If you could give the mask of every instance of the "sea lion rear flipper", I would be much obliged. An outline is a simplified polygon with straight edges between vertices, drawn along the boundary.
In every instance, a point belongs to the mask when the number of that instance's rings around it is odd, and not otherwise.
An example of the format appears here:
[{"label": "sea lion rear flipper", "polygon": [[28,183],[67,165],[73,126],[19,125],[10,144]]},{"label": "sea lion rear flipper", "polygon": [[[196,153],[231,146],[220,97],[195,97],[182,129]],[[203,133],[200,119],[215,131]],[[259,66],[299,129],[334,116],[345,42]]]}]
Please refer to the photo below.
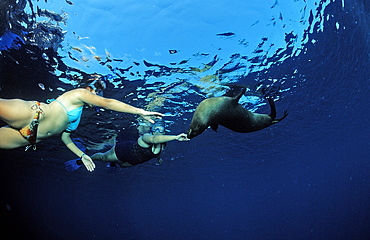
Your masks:
[{"label": "sea lion rear flipper", "polygon": [[218,124],[213,124],[209,126],[212,127],[210,128],[216,132],[217,132],[218,128]]},{"label": "sea lion rear flipper", "polygon": [[274,101],[272,97],[268,97],[267,99],[269,103],[271,109],[271,113],[269,115],[273,121],[274,119],[275,121],[276,115],[276,109]]},{"label": "sea lion rear flipper", "polygon": [[272,97],[267,97],[267,99],[270,105],[271,111],[272,112],[268,115],[271,117],[272,123],[273,124],[274,124],[284,119],[288,114],[287,110],[284,110],[284,115],[280,119],[276,119],[276,109],[274,101]]},{"label": "sea lion rear flipper", "polygon": [[284,114],[283,117],[282,117],[279,119],[274,120],[272,123],[274,124],[282,120],[289,114],[287,110],[284,110]]}]

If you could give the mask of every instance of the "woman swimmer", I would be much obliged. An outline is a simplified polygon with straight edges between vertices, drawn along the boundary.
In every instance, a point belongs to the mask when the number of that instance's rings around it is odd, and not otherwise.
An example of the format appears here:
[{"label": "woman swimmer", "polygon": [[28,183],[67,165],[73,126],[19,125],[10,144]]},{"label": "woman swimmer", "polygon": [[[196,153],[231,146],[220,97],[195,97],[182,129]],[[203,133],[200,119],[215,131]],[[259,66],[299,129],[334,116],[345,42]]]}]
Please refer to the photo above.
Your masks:
[{"label": "woman swimmer", "polygon": [[[182,141],[189,141],[187,134],[183,133],[176,135],[165,135],[165,127],[162,119],[157,119],[154,124],[152,124],[149,131],[145,129],[145,126],[141,125],[138,129],[141,136],[135,141],[118,141],[111,149],[104,153],[97,153],[91,156],[92,160],[116,163],[121,167],[129,167],[149,161],[149,160],[160,156],[162,150],[167,142],[175,140]],[[65,162],[66,171],[73,171],[77,169],[82,165],[82,160],[76,159]]]},{"label": "woman swimmer", "polygon": [[82,111],[84,105],[97,106],[111,110],[126,113],[137,114],[152,122],[149,116],[163,117],[162,113],[146,111],[129,105],[114,99],[105,98],[100,96],[105,87],[105,82],[100,79],[95,79],[90,85],[85,88],[78,88],[64,93],[54,101],[48,104],[35,101],[26,101],[19,99],[0,99],[0,119],[9,124],[0,128],[0,149],[11,149],[19,147],[26,146],[26,150],[30,147],[36,148],[36,143],[46,138],[63,132],[61,139],[72,152],[82,159],[87,169],[91,171],[96,167],[90,157],[83,153],[72,141],[70,137],[70,132],[76,129],[79,123]]}]

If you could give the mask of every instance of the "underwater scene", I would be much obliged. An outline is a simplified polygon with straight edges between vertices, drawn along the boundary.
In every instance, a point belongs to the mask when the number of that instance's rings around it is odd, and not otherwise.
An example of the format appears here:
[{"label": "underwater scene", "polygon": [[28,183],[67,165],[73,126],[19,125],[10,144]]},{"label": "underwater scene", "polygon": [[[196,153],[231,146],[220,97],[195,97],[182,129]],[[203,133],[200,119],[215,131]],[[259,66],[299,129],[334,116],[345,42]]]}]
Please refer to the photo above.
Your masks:
[{"label": "underwater scene", "polygon": [[[0,98],[48,103],[62,95],[87,83],[96,75],[105,82],[104,97],[117,100],[147,111],[163,113],[164,135],[188,134],[198,106],[206,99],[227,99],[236,87],[245,89],[235,101],[251,116],[270,116],[270,123],[255,131],[241,132],[236,131],[244,122],[233,119],[225,124],[210,124],[188,141],[169,141],[158,158],[130,167],[122,167],[95,160],[95,170],[90,172],[83,166],[67,172],[65,163],[77,157],[63,142],[59,133],[38,142],[36,148],[0,149],[0,191],[0,239],[30,239],[47,240],[94,239],[115,240],[138,239],[215,240],[352,239],[361,240],[370,239],[370,66],[370,0],[215,0],[208,2],[189,0],[176,1],[160,0],[143,1],[121,0],[0,0]],[[82,152],[90,156],[107,151],[118,142],[137,137],[137,130],[143,120],[136,115],[97,107],[85,106],[78,128],[69,135]],[[212,105],[196,112],[204,112],[222,108]],[[8,136],[0,131],[0,142],[8,141]],[[3,120],[0,124],[5,129],[9,123]],[[222,112],[233,112],[233,105]],[[15,107],[15,115],[23,111]]]}]

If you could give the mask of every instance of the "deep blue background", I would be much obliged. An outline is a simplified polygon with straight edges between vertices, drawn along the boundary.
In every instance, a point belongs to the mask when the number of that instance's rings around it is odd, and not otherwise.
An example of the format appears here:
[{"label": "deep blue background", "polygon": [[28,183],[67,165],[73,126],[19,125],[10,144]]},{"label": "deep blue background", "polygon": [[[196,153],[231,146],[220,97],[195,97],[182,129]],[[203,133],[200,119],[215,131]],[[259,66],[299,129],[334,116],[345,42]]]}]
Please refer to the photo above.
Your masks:
[{"label": "deep blue background", "polygon": [[[337,0],[324,10],[335,17],[325,22],[326,32],[313,34],[316,43],[306,43],[307,53],[287,59],[284,63],[257,74],[277,78],[285,77],[297,69],[306,80],[277,103],[278,114],[285,108],[291,113],[285,120],[267,129],[252,134],[238,134],[222,128],[216,133],[209,130],[187,143],[170,143],[163,155],[165,162],[157,167],[154,162],[126,169],[121,169],[115,174],[106,174],[104,164],[97,162],[97,169],[93,174],[81,169],[72,173],[63,170],[63,161],[73,158],[56,136],[39,144],[37,152],[25,152],[21,149],[1,151],[0,183],[1,195],[1,239],[370,239],[370,176],[369,85],[369,27],[369,4],[360,0],[346,3],[345,10]],[[18,78],[23,90],[1,91],[1,96],[16,97],[17,92],[29,99],[36,91],[25,92],[27,81]],[[6,62],[2,59],[2,76],[9,76],[9,68],[22,75],[10,62]],[[172,132],[186,131],[190,121],[190,113],[189,120],[172,125]],[[12,86],[17,89],[19,85],[2,79],[3,89]],[[13,56],[28,55],[21,49],[7,52]],[[94,129],[84,128],[86,139],[95,133]],[[38,66],[30,67],[25,58],[23,68],[33,72]],[[334,27],[336,22],[346,25],[345,29]]]}]

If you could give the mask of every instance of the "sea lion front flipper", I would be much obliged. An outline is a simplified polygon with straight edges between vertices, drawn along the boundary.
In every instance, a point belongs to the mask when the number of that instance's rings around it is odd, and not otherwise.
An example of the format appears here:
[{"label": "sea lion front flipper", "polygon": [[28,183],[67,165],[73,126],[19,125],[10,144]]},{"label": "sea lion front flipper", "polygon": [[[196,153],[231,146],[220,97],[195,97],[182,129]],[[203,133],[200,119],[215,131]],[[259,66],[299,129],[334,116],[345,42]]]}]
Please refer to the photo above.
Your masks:
[{"label": "sea lion front flipper", "polygon": [[233,98],[233,100],[236,104],[246,91],[246,87],[244,86],[232,84],[230,84],[226,86],[228,86],[230,87],[229,91],[224,94],[223,96],[229,97]]},{"label": "sea lion front flipper", "polygon": [[240,87],[240,91],[233,99],[234,103],[238,104],[238,103],[240,99],[244,94],[246,91],[246,87],[241,86],[237,86]]},{"label": "sea lion front flipper", "polygon": [[218,124],[213,124],[209,126],[212,127],[210,128],[216,132],[217,132],[218,128]]}]

